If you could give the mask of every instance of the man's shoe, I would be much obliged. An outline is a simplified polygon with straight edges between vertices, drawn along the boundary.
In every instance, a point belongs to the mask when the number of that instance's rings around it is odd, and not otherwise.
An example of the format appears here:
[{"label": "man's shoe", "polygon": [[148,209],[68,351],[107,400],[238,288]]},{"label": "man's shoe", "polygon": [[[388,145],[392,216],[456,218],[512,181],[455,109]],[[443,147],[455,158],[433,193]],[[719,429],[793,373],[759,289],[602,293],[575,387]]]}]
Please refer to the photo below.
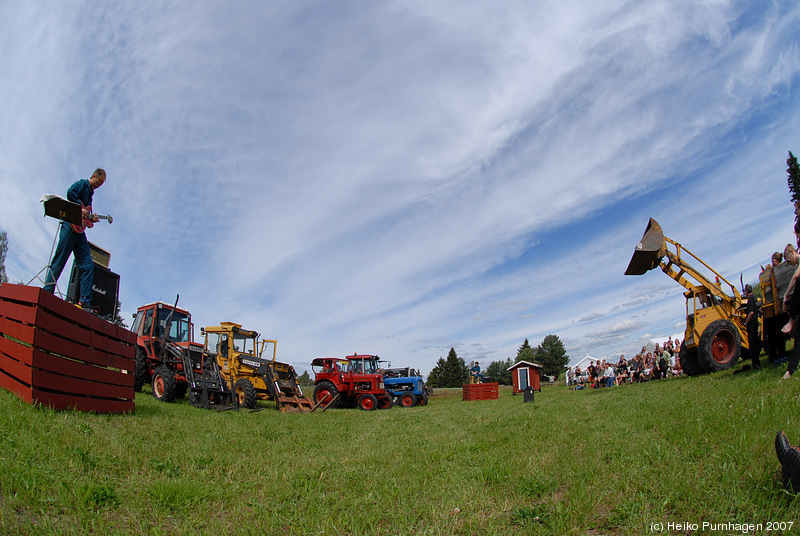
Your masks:
[{"label": "man's shoe", "polygon": [[783,461],[788,451],[791,450],[792,446],[788,440],[788,439],[783,431],[778,431],[775,438],[775,449],[778,460],[783,466]]},{"label": "man's shoe", "polygon": [[783,432],[779,431],[776,436],[775,441],[776,454],[781,464],[782,470],[783,484],[789,491],[800,492],[800,450],[798,447],[791,445]]},{"label": "man's shoe", "polygon": [[783,484],[787,489],[796,493],[800,493],[800,449],[793,446],[786,454],[782,466]]}]

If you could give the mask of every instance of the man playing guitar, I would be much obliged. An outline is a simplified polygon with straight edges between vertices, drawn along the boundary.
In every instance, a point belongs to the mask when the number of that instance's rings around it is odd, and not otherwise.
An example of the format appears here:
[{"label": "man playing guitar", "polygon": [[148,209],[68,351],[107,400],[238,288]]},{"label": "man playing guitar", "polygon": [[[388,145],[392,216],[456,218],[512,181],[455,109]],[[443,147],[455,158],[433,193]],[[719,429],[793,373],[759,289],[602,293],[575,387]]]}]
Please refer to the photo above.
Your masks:
[{"label": "man playing guitar", "polygon": [[79,270],[80,286],[80,292],[79,305],[85,309],[90,309],[92,296],[93,285],[94,267],[87,238],[83,231],[85,227],[92,227],[95,222],[99,221],[99,217],[91,212],[92,199],[94,190],[103,185],[106,179],[106,172],[102,169],[98,168],[88,180],[83,179],[75,182],[67,191],[67,199],[72,202],[81,204],[83,208],[83,223],[79,226],[70,224],[64,221],[60,222],[59,240],[47,273],[44,290],[53,293],[58,279],[70,255],[74,253],[76,264]]}]

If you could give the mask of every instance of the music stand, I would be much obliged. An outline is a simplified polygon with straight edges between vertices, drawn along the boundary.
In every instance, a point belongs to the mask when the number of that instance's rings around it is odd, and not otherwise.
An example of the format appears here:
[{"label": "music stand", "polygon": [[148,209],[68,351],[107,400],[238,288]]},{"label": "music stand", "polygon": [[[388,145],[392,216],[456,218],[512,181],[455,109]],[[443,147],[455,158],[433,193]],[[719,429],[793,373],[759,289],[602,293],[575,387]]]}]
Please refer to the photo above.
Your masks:
[{"label": "music stand", "polygon": [[82,221],[82,208],[80,204],[68,201],[68,200],[53,194],[44,194],[40,200],[44,206],[44,215],[52,217],[72,224],[81,225]]},{"label": "music stand", "polygon": [[[44,215],[72,224],[81,225],[82,221],[82,208],[79,203],[75,203],[54,194],[44,194],[40,200],[43,204],[44,208]],[[56,230],[48,264],[37,273],[26,285],[30,285],[34,280],[38,279],[44,287],[48,273],[55,280],[54,274],[52,273],[51,264],[54,250],[60,231],[60,225]],[[64,296],[55,282],[55,289],[63,300]],[[45,272],[45,281],[40,277],[43,272]]]}]

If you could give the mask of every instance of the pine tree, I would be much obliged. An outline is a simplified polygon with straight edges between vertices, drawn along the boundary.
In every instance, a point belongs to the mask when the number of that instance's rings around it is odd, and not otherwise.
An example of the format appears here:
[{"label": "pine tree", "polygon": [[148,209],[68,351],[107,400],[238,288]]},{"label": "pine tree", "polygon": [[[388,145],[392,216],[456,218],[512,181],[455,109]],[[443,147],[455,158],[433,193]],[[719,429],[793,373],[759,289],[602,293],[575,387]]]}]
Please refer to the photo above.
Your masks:
[{"label": "pine tree", "polygon": [[426,382],[432,387],[460,387],[468,381],[468,368],[463,359],[459,358],[452,347],[446,360],[440,357],[436,365],[431,371]]},{"label": "pine tree", "polygon": [[309,371],[305,371],[300,375],[299,375],[297,380],[299,385],[305,386],[309,386],[313,385],[313,381],[312,381],[308,372]]},{"label": "pine tree", "polygon": [[468,382],[469,369],[463,359],[458,357],[454,349],[452,346],[445,362],[445,366],[442,377],[443,387],[460,387]]},{"label": "pine tree", "polygon": [[116,302],[116,309],[115,316],[112,323],[123,328],[127,329],[128,327],[125,322],[121,315],[122,305],[121,307],[121,303],[118,299]]},{"label": "pine tree", "polygon": [[795,204],[800,200],[800,167],[796,158],[790,150],[786,163],[787,163],[787,180],[791,196],[792,203]]},{"label": "pine tree", "polygon": [[428,375],[426,383],[431,387],[444,387],[442,380],[442,372],[446,366],[444,358],[440,357],[436,364]]},{"label": "pine tree", "polygon": [[558,336],[550,334],[546,336],[537,351],[536,356],[538,363],[542,365],[542,373],[557,378],[563,372],[565,367],[569,361],[569,357],[566,353],[564,345]]},{"label": "pine tree", "polygon": [[516,358],[516,362],[525,361],[530,363],[534,363],[538,352],[540,348],[535,349],[531,347],[527,338],[526,338],[523,343],[519,348]]}]

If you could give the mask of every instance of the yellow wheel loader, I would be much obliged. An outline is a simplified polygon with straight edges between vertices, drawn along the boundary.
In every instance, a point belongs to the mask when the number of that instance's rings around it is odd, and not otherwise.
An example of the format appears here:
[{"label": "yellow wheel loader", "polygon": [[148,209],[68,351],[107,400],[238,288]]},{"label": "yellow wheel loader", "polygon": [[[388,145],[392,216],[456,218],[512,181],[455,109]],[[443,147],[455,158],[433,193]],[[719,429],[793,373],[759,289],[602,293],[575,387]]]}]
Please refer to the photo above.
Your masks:
[{"label": "yellow wheel loader", "polygon": [[[728,369],[735,365],[741,356],[742,348],[749,349],[747,330],[744,324],[745,316],[743,308],[746,304],[737,288],[716,271],[680,244],[665,236],[659,224],[651,217],[642,239],[636,247],[625,275],[641,275],[658,267],[685,288],[686,306],[686,330],[679,357],[682,368],[687,374],[692,375]],[[686,261],[687,257],[702,266],[711,276],[705,275]]]},{"label": "yellow wheel loader", "polygon": [[253,408],[258,400],[274,400],[280,412],[305,412],[313,410],[311,400],[304,395],[297,381],[297,376],[293,367],[289,364],[276,361],[276,349],[277,341],[266,339],[259,341],[259,333],[243,329],[239,323],[223,322],[218,326],[201,328],[205,343],[205,352],[218,363],[222,376],[233,388],[239,407]]}]

